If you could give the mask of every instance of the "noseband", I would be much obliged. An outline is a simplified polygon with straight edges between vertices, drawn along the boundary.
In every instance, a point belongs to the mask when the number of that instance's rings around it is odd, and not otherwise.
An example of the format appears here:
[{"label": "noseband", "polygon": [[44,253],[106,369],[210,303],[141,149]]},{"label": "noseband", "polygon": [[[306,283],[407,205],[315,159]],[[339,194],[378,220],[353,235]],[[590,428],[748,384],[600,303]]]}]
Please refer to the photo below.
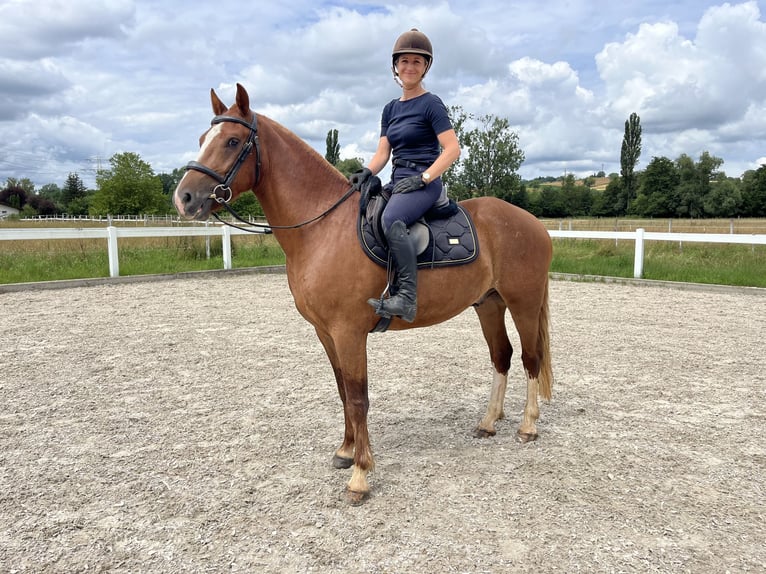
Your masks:
[{"label": "noseband", "polygon": [[252,123],[236,117],[219,115],[214,117],[211,122],[211,126],[221,123],[228,122],[241,124],[250,130],[249,135],[237,158],[224,177],[210,168],[196,161],[191,161],[187,164],[185,169],[198,171],[214,179],[218,184],[213,190],[209,198],[221,204],[227,204],[232,198],[233,194],[230,186],[236,177],[240,168],[251,151],[255,149],[256,162],[255,171],[255,188],[260,180],[261,165],[260,148],[257,130],[257,117],[254,113]]}]

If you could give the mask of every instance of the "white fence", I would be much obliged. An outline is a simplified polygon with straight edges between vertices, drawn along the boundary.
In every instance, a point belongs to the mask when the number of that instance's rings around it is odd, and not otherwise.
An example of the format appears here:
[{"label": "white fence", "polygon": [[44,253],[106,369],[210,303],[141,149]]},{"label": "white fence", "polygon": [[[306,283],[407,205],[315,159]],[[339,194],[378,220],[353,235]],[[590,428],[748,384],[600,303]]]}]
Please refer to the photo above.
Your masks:
[{"label": "white fence", "polygon": [[[160,237],[211,236],[222,237],[223,253],[223,269],[232,269],[231,235],[246,235],[248,232],[221,225],[210,225],[202,227],[117,227],[111,225],[104,228],[62,228],[38,229],[0,228],[0,240],[37,240],[102,238],[107,240],[107,245],[110,277],[119,277],[118,239],[129,237]],[[635,242],[634,277],[641,278],[643,274],[644,248],[646,241],[669,241],[683,243],[695,242],[704,243],[758,245],[766,245],[766,234],[739,234],[679,233],[646,232],[642,227],[633,232],[579,231],[548,230],[552,238],[562,238],[631,240]]]},{"label": "white fence", "polygon": [[223,265],[225,270],[232,269],[232,259],[231,236],[241,234],[247,236],[248,232],[222,225],[208,225],[200,227],[119,227],[109,225],[104,228],[54,228],[26,229],[14,228],[0,229],[0,240],[37,240],[102,238],[107,240],[107,245],[110,277],[119,277],[119,262],[118,239],[130,237],[176,237],[195,236],[222,237]]},{"label": "white fence", "polygon": [[635,244],[634,265],[634,277],[640,279],[643,275],[645,241],[669,241],[683,243],[708,243],[758,245],[766,245],[766,235],[760,234],[726,234],[646,232],[642,227],[633,232],[570,231],[558,230],[549,230],[550,236],[554,238],[563,238],[633,240]]}]

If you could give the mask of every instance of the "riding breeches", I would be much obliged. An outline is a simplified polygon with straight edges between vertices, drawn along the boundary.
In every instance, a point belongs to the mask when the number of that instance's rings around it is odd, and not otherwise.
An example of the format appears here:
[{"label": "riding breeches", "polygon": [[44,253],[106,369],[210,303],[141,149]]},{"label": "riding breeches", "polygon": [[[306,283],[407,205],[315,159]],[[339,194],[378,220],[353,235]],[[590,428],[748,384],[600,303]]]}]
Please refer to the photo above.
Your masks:
[{"label": "riding breeches", "polygon": [[[441,179],[437,178],[423,188],[412,192],[392,194],[382,214],[383,229],[387,233],[393,223],[398,220],[403,222],[408,228],[424,215],[437,201],[441,196],[443,188]],[[392,180],[385,186],[390,189],[401,179],[422,173],[418,170],[410,168],[396,167],[393,173]]]}]

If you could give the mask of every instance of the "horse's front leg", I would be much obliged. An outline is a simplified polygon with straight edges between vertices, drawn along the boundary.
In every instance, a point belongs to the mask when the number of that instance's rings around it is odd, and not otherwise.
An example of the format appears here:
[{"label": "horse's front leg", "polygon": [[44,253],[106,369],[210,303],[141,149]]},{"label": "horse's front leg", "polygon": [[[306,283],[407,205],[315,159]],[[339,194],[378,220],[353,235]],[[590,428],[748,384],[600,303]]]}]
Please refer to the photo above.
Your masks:
[{"label": "horse's front leg", "polygon": [[333,467],[337,469],[346,469],[351,467],[354,463],[355,442],[353,425],[349,416],[349,412],[346,406],[347,402],[345,387],[341,372],[338,368],[334,368],[336,382],[343,406],[344,416],[344,436],[342,444],[336,451],[333,457],[332,462]]},{"label": "horse's front leg", "polygon": [[356,504],[360,503],[366,498],[370,490],[366,475],[375,467],[368,433],[367,420],[369,405],[368,393],[366,333],[345,332],[333,336],[338,360],[338,365],[343,384],[345,397],[344,410],[347,425],[350,424],[353,434],[354,460],[352,476],[347,487],[349,502]]},{"label": "horse's front leg", "polygon": [[332,335],[317,331],[332,364],[344,409],[345,430],[343,443],[333,456],[333,465],[337,468],[347,468],[353,466],[352,476],[347,487],[348,500],[354,505],[363,502],[370,492],[367,476],[374,466],[367,425],[367,416],[369,407],[368,390],[366,344],[366,333],[343,333]]},{"label": "horse's front leg", "polygon": [[341,370],[338,363],[338,359],[333,340],[329,334],[317,328],[316,332],[325,350],[333,370],[340,398],[342,402],[344,414],[344,436],[342,444],[336,451],[333,457],[332,462],[333,467],[339,469],[346,469],[351,467],[354,463],[354,434],[353,427],[346,408],[346,393]]},{"label": "horse's front leg", "polygon": [[344,377],[347,398],[345,408],[347,418],[351,421],[354,434],[354,462],[352,476],[347,486],[349,501],[353,504],[362,503],[369,493],[370,489],[367,479],[367,474],[375,467],[369,439],[367,424],[367,416],[369,405],[366,376],[362,379],[352,379]]}]

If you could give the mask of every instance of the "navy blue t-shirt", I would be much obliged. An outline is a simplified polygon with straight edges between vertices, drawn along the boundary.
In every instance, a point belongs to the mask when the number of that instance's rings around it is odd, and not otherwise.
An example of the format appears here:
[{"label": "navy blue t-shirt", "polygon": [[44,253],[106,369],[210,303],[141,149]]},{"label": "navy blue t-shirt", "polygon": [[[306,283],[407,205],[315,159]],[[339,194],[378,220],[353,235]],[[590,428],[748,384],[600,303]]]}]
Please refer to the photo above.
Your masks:
[{"label": "navy blue t-shirt", "polygon": [[437,136],[442,133],[452,128],[447,109],[439,97],[429,92],[417,97],[403,101],[396,99],[389,102],[383,109],[381,124],[381,137],[386,136],[391,146],[394,158],[429,164],[437,158],[440,152]]}]

